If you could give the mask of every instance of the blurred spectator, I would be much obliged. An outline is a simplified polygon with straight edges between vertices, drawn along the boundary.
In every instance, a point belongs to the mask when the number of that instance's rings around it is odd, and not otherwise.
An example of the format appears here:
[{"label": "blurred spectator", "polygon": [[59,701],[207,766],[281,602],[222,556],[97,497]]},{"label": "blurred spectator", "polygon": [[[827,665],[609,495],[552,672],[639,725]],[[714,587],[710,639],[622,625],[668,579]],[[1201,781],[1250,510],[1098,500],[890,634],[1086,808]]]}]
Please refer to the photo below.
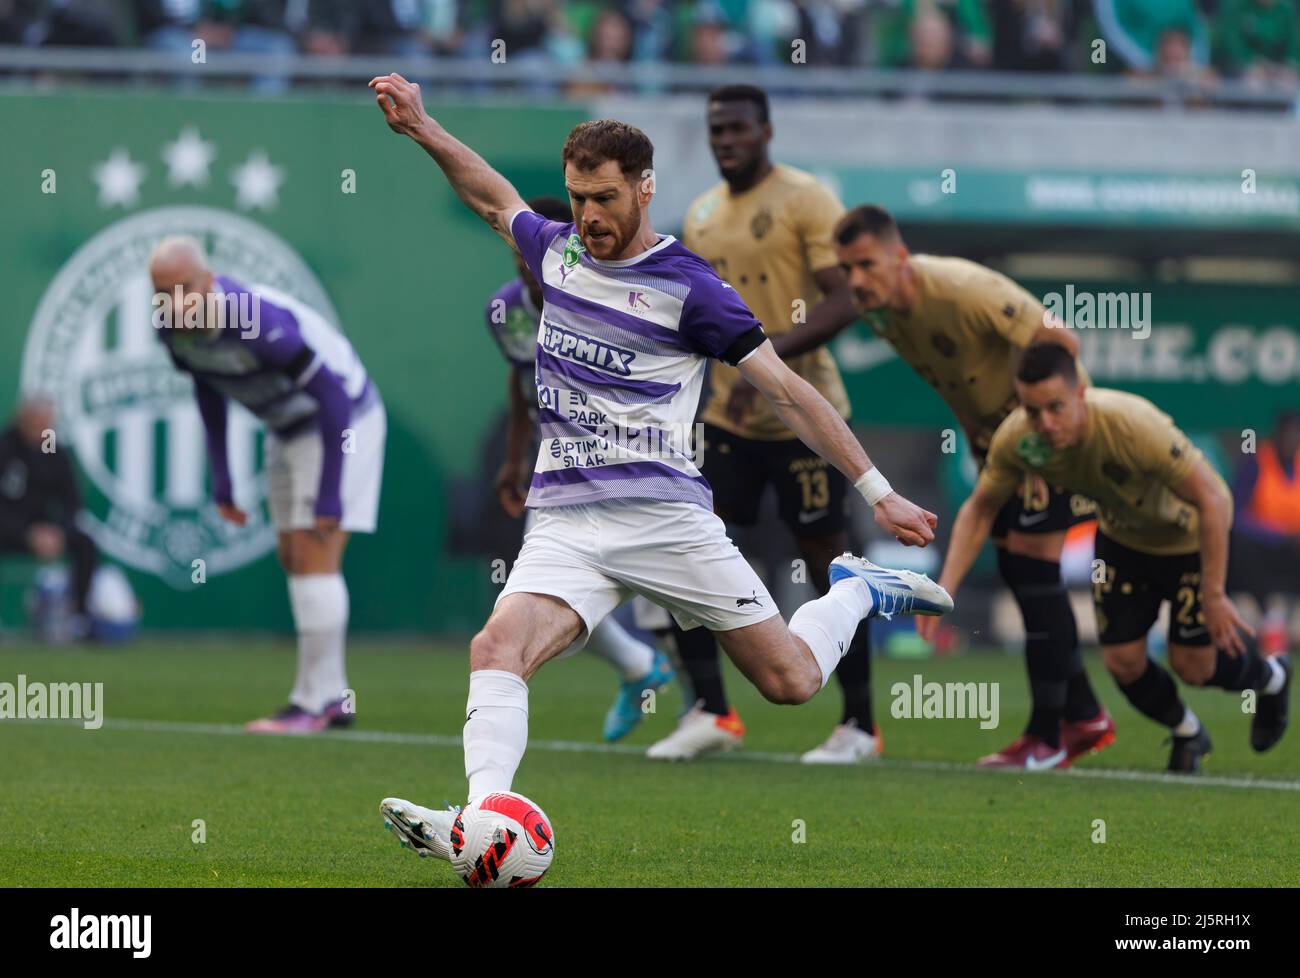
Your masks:
[{"label": "blurred spectator", "polygon": [[1294,596],[1300,592],[1300,411],[1287,411],[1279,415],[1271,438],[1259,441],[1255,454],[1245,455],[1233,482],[1234,514],[1231,567],[1234,587],[1252,594],[1263,607],[1274,593]]},{"label": "blurred spectator", "polygon": [[1188,77],[1209,65],[1209,37],[1207,25],[1194,0],[1092,0],[1099,30],[1107,45],[1107,62],[1114,64],[1116,59],[1132,71],[1145,74],[1160,74]]},{"label": "blurred spectator", "polygon": [[359,4],[346,0],[310,0],[301,46],[306,53],[330,56],[352,52],[366,54],[389,54],[403,57],[429,54],[431,47],[431,38],[426,28],[431,16],[432,0],[380,0]]},{"label": "blurred spectator", "polygon": [[553,35],[564,32],[562,13],[556,0],[493,0],[488,20],[488,28],[492,42],[503,41],[507,59],[524,58],[537,58],[545,55],[553,47]]},{"label": "blurred spectator", "polygon": [[1061,71],[1071,67],[1067,62],[1069,43],[1078,30],[1077,0],[989,0],[988,9],[992,27],[993,63],[998,69],[1013,71]]},{"label": "blurred spectator", "polygon": [[723,65],[729,62],[729,34],[725,24],[715,20],[704,19],[696,22],[691,30],[690,58],[691,62],[698,65]]},{"label": "blurred spectator", "polygon": [[66,557],[72,566],[74,604],[77,615],[83,615],[98,556],[94,542],[76,526],[76,516],[82,505],[66,436],[54,434],[55,413],[51,401],[35,397],[21,404],[12,424],[0,433],[0,553],[27,554],[45,562]]},{"label": "blurred spectator", "polygon": [[631,0],[625,7],[633,28],[633,58],[639,62],[654,62],[668,60],[674,55],[674,47],[676,22],[668,0]]},{"label": "blurred spectator", "polygon": [[1187,32],[1180,28],[1170,28],[1161,33],[1156,43],[1154,72],[1158,77],[1201,84],[1206,84],[1215,80],[1213,71],[1209,66],[1195,58],[1193,51],[1193,42]]},{"label": "blurred spectator", "polygon": [[[202,40],[207,51],[227,50],[232,52],[265,56],[273,67],[275,58],[291,56],[297,52],[296,35],[307,26],[308,0],[138,0],[135,7],[137,29],[146,47],[191,54],[194,40]],[[289,87],[287,77],[281,72],[269,71],[252,79],[252,89],[264,93],[280,93]]]},{"label": "blurred spectator", "polygon": [[[884,67],[920,67],[932,70],[948,67],[976,68],[990,66],[992,59],[991,34],[989,23],[980,0],[888,0],[898,6],[892,13],[882,15],[878,33],[878,61]],[[943,19],[948,29],[944,31],[937,25],[936,17]],[[914,48],[919,43],[925,47],[919,52]],[[950,53],[943,57],[945,46]]]},{"label": "blurred spectator", "polygon": [[[593,65],[618,65],[630,61],[633,48],[633,30],[629,19],[618,9],[606,8],[598,13],[590,28],[587,40],[587,63]],[[614,85],[603,82],[587,82],[568,86],[567,91],[571,97],[594,97],[614,90]]]},{"label": "blurred spectator", "polygon": [[424,27],[428,17],[427,0],[369,0],[365,3],[356,5],[359,21],[356,49],[361,53],[406,56],[428,55],[431,50],[431,39]]},{"label": "blurred spectator", "polygon": [[952,66],[954,51],[953,29],[949,20],[936,11],[917,12],[910,21],[908,35],[910,52],[908,66],[919,70],[930,71],[944,70]]},{"label": "blurred spectator", "polygon": [[632,27],[627,17],[619,10],[607,8],[601,11],[592,26],[588,42],[587,59],[594,63],[622,63],[628,61],[632,52]]},{"label": "blurred spectator", "polygon": [[1241,77],[1249,83],[1260,85],[1275,84],[1295,86],[1300,65],[1300,28],[1294,3],[1290,0],[1221,0],[1216,26],[1218,63],[1228,75]]},{"label": "blurred spectator", "polygon": [[[795,4],[797,19],[797,36],[806,42],[806,62],[811,65],[850,65],[857,61],[863,27],[863,0],[799,0]],[[783,60],[789,61],[788,54],[783,54]]]},{"label": "blurred spectator", "polygon": [[113,0],[0,0],[0,44],[31,46],[110,47],[119,43],[116,21],[116,7]]}]

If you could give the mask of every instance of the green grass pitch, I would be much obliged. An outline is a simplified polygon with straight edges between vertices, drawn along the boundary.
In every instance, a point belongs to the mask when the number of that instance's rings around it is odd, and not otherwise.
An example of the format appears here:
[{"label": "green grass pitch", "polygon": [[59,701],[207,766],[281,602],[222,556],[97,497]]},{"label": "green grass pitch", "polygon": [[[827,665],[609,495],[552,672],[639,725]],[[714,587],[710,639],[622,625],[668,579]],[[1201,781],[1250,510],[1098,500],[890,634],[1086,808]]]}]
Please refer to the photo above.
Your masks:
[{"label": "green grass pitch", "polygon": [[[876,660],[876,707],[887,745],[885,762],[851,769],[802,767],[788,757],[823,740],[838,716],[838,694],[831,688],[803,708],[767,705],[733,670],[728,685],[749,728],[747,753],[673,766],[649,762],[635,752],[672,728],[681,699],[672,686],[622,750],[598,750],[600,722],[615,687],[610,668],[586,655],[545,666],[531,686],[531,743],[514,786],[544,807],[556,828],[557,856],[544,886],[1107,885],[1276,886],[1300,884],[1300,745],[1295,731],[1267,756],[1251,752],[1239,698],[1217,691],[1186,690],[1187,700],[1212,730],[1216,747],[1201,783],[1162,781],[1163,733],[1131,710],[1093,658],[1089,663],[1096,689],[1117,718],[1119,742],[1071,772],[1028,774],[975,771],[968,763],[1012,738],[1025,720],[1026,694],[1022,660],[1017,656],[983,655],[918,663]],[[0,681],[103,681],[106,723],[98,732],[51,721],[0,721],[0,886],[462,886],[444,863],[414,858],[383,829],[377,802],[394,794],[431,805],[464,800],[460,737],[468,664],[463,648],[367,639],[353,642],[348,675],[357,692],[358,724],[344,736],[273,738],[237,734],[229,728],[280,706],[292,678],[294,654],[288,641],[157,639],[117,652],[0,647]],[[927,680],[1001,682],[1001,727],[984,732],[974,720],[902,720],[889,717],[889,686],[920,671]],[[206,842],[193,842],[195,819],[205,822]],[[1094,842],[1096,819],[1105,821],[1105,843]]]}]

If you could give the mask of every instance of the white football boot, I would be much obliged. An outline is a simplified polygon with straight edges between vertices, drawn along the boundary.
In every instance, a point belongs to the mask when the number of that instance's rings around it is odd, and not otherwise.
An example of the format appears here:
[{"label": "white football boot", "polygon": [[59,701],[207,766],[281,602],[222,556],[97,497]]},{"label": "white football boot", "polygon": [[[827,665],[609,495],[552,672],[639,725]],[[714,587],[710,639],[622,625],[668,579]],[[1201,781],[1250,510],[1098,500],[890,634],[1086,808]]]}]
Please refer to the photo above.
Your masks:
[{"label": "white football boot", "polygon": [[381,812],[384,817],[384,824],[399,841],[402,847],[413,851],[422,857],[434,857],[451,861],[450,834],[454,819],[461,809],[454,807],[441,811],[429,809],[400,798],[385,798],[381,803]]},{"label": "white football boot", "polygon": [[883,749],[883,741],[877,728],[873,733],[868,733],[857,726],[856,720],[851,720],[847,723],[837,725],[825,743],[801,755],[801,764],[856,764],[870,761],[879,757]]},{"label": "white football boot", "polygon": [[701,753],[739,749],[743,742],[744,726],[733,707],[726,716],[705,712],[701,701],[680,718],[677,728],[667,737],[653,744],[647,751],[647,757],[652,759],[680,761],[692,760]]},{"label": "white football boot", "polygon": [[910,571],[882,567],[848,552],[832,560],[829,569],[829,577],[832,584],[849,577],[857,577],[866,583],[873,597],[873,609],[868,617],[892,618],[894,614],[939,616],[952,611],[953,601],[946,591],[927,576]]}]

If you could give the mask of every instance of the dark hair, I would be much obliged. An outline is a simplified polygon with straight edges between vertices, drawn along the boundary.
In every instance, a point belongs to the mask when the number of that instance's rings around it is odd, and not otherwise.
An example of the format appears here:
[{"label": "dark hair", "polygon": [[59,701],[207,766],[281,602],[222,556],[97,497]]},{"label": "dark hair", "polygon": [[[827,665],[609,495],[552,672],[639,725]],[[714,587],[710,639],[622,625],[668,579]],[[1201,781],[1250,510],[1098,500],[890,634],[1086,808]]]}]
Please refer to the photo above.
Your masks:
[{"label": "dark hair", "polygon": [[882,241],[898,242],[902,240],[896,221],[888,211],[882,207],[870,204],[864,204],[851,209],[843,215],[834,228],[833,235],[835,241],[842,246],[847,246],[863,235],[871,235]]},{"label": "dark hair", "polygon": [[1027,384],[1034,384],[1044,381],[1053,376],[1062,376],[1072,387],[1078,383],[1078,372],[1074,355],[1064,347],[1056,343],[1040,342],[1032,344],[1025,348],[1020,358],[1016,374],[1017,380]]},{"label": "dark hair", "polygon": [[597,169],[608,160],[616,160],[623,175],[633,180],[640,179],[653,168],[653,145],[647,136],[638,128],[616,120],[603,119],[581,123],[572,129],[563,147],[562,161],[565,165],[572,163],[578,170],[589,171]]},{"label": "dark hair", "polygon": [[759,122],[764,125],[770,121],[770,114],[768,98],[764,90],[752,85],[735,84],[719,87],[711,92],[708,99],[709,103],[716,102],[725,103],[742,101],[752,103],[756,108]]},{"label": "dark hair", "polygon": [[569,204],[562,199],[552,196],[540,196],[531,198],[525,202],[530,209],[549,220],[567,223],[573,220],[572,212]]}]

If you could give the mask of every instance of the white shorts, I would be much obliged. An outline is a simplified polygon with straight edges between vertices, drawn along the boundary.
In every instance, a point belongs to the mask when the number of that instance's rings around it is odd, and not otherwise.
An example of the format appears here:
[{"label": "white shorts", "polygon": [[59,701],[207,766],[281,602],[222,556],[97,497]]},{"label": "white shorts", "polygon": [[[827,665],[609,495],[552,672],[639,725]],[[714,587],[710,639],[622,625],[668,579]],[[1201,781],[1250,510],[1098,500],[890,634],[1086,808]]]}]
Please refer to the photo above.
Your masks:
[{"label": "white shorts", "polygon": [[[315,519],[314,510],[319,485],[322,457],[321,437],[316,430],[308,430],[295,437],[284,439],[268,432],[265,443],[265,462],[268,484],[268,496],[273,525],[277,531],[313,528]],[[383,403],[372,404],[350,422],[352,452],[344,453],[340,484],[342,511],[341,528],[349,532],[372,533],[376,530],[385,451],[386,417]]]},{"label": "white shorts", "polygon": [[511,593],[538,593],[559,597],[582,618],[587,632],[566,654],[580,649],[595,626],[625,599],[637,594],[667,609],[683,629],[703,626],[713,631],[725,631],[764,621],[780,613],[760,578],[727,536],[724,523],[712,513],[694,504],[649,500],[628,500],[536,509],[520,552],[497,602]]}]

